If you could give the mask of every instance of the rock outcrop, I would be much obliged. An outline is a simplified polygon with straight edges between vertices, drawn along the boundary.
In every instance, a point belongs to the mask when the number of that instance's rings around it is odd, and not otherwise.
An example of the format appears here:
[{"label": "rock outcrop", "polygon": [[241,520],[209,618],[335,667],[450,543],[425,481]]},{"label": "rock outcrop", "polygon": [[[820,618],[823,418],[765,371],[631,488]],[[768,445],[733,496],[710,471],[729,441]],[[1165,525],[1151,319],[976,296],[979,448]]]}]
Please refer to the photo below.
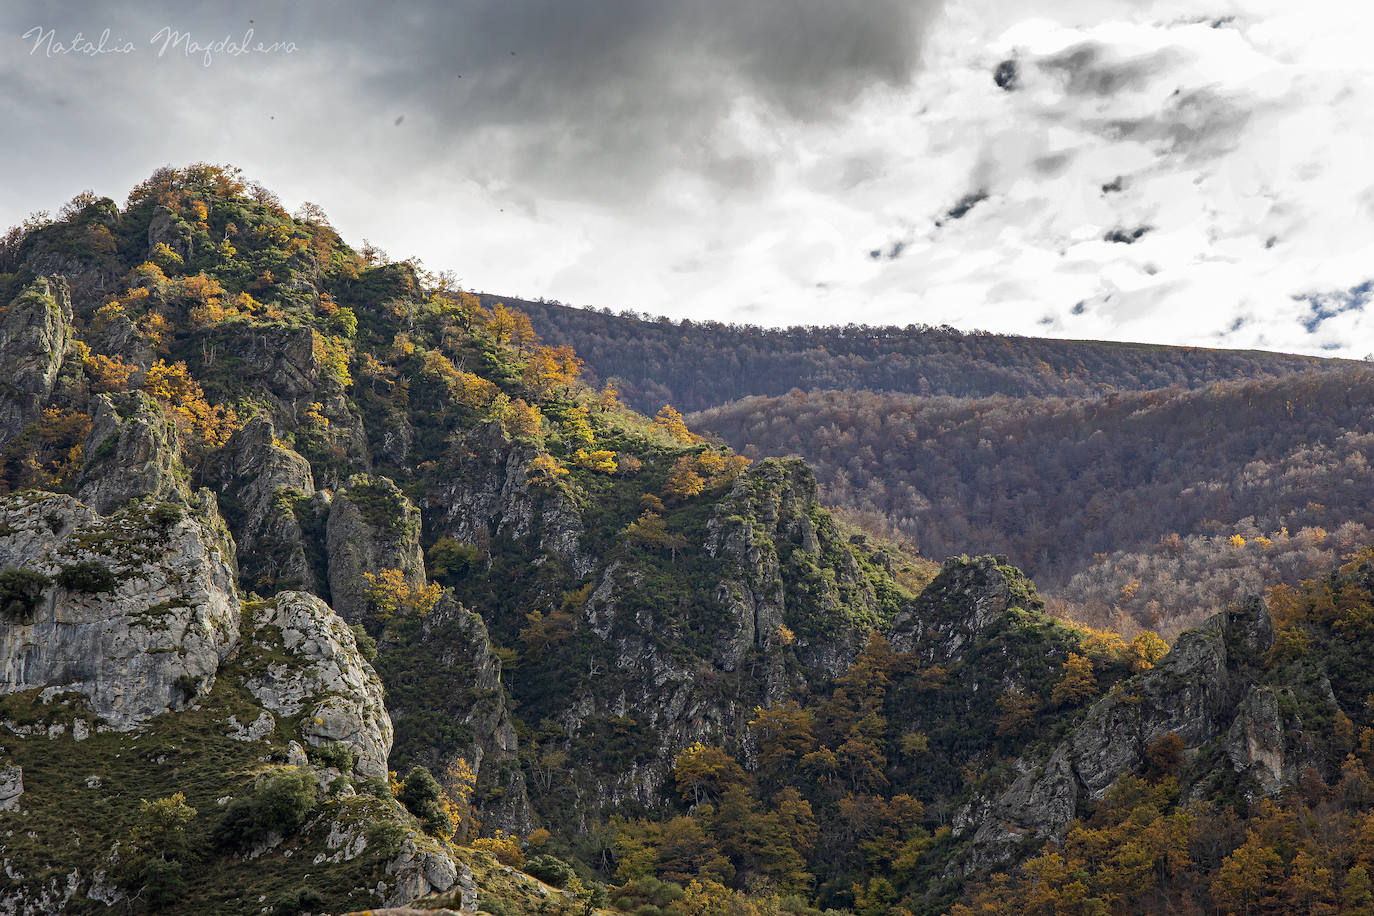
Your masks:
[{"label": "rock outcrop", "polygon": [[457,540],[487,549],[493,538],[506,538],[517,542],[536,537],[538,552],[565,562],[578,579],[591,574],[597,564],[584,545],[585,534],[577,508],[561,490],[534,486],[528,477],[531,464],[539,454],[538,449],[509,440],[499,423],[483,423],[468,431],[453,451],[448,469],[451,481],[433,501],[441,514],[436,521],[442,531]]},{"label": "rock outcrop", "polygon": [[877,595],[857,564],[856,558],[820,505],[814,472],[800,459],[766,459],[740,476],[712,513],[703,547],[708,555],[726,561],[716,598],[729,609],[729,625],[722,628],[716,641],[715,662],[726,671],[734,671],[752,651],[768,657],[769,702],[777,700],[789,686],[779,652],[793,635],[797,641],[788,648],[804,667],[834,677],[848,667],[871,630],[883,626]]},{"label": "rock outcrop", "polygon": [[1285,774],[1295,775],[1295,767],[1284,761],[1284,739],[1276,722],[1280,720],[1272,690],[1258,686],[1262,660],[1273,639],[1272,624],[1263,603],[1255,599],[1217,615],[1201,627],[1184,633],[1173,649],[1156,668],[1127,681],[1092,706],[1086,717],[1040,766],[1024,773],[991,807],[976,828],[965,870],[970,872],[1005,863],[1028,840],[1063,837],[1063,832],[1086,801],[1100,799],[1122,774],[1140,770],[1150,745],[1169,734],[1180,736],[1187,756],[1195,755],[1202,746],[1227,735],[1233,769],[1257,772],[1260,791],[1272,793],[1283,787]]},{"label": "rock outcrop", "polygon": [[54,579],[26,619],[0,622],[0,692],[9,693],[37,688],[54,693],[79,693],[108,725],[124,730],[181,705],[212,686],[218,667],[238,643],[239,609],[229,558],[223,554],[215,527],[175,506],[146,499],[105,518],[70,496],[31,494],[0,499],[0,568],[32,571]]},{"label": "rock outcrop", "polygon": [[327,544],[330,594],[334,609],[349,622],[361,622],[367,605],[365,573],[376,575],[385,569],[399,569],[407,585],[417,588],[426,584],[424,558],[420,543],[420,512],[392,481],[384,477],[354,476],[346,489],[335,494],[330,507],[327,525]]},{"label": "rock outcrop", "polygon": [[993,623],[1013,607],[1040,611],[1044,606],[1030,582],[1019,570],[1006,564],[1005,558],[983,556],[974,558],[961,557],[946,559],[939,574],[911,605],[897,615],[889,637],[895,651],[915,653],[925,664],[940,664],[955,658]]},{"label": "rock outcrop", "polygon": [[229,440],[209,474],[219,494],[221,505],[237,545],[240,574],[244,585],[264,595],[283,589],[295,589],[321,594],[324,587],[309,557],[316,547],[303,529],[297,511],[311,512],[310,500],[317,493],[308,460],[278,440],[271,419],[260,414],[249,421]]},{"label": "rock outcrop", "polygon": [[71,334],[72,308],[67,284],[62,278],[39,276],[14,299],[0,317],[0,447],[20,433],[25,426],[37,419],[53,390],[58,378]]},{"label": "rock outcrop", "polygon": [[147,497],[185,503],[189,493],[175,427],[162,410],[146,393],[136,391],[118,395],[97,395],[94,400],[94,418],[83,452],[84,461],[78,481],[78,497],[101,514],[108,514],[136,499]]},{"label": "rock outcrop", "polygon": [[264,660],[247,682],[248,689],[266,709],[282,717],[301,716],[300,734],[312,747],[339,742],[349,746],[357,753],[356,772],[366,777],[386,777],[393,728],[385,706],[382,686],[370,664],[360,655],[352,630],[316,596],[299,592],[283,592],[268,601],[250,606],[245,615],[245,651],[258,651]]}]

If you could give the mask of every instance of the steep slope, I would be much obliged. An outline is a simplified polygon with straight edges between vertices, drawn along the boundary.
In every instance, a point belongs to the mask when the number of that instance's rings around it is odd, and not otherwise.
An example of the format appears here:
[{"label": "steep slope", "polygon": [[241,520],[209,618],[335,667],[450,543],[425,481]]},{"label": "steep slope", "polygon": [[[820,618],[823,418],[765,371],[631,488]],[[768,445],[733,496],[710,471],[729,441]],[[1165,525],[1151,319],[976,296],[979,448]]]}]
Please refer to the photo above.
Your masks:
[{"label": "steep slope", "polygon": [[[91,197],[22,239],[3,278],[14,314],[59,316],[73,330],[24,337],[51,381],[14,409],[18,430],[5,448],[4,488],[75,494],[105,518],[137,499],[201,505],[193,487],[211,488],[223,503],[228,584],[272,608],[312,591],[372,643],[396,732],[389,766],[405,774],[421,764],[438,776],[453,813],[428,820],[430,830],[462,841],[484,832],[554,831],[551,849],[571,855],[585,842],[605,841],[610,816],[671,810],[674,759],[698,741],[740,741],[751,709],[783,701],[847,670],[874,628],[886,628],[930,575],[920,562],[839,526],[819,505],[814,477],[801,462],[749,462],[700,440],[669,410],[650,421],[577,381],[580,362],[570,350],[540,344],[524,315],[433,284],[410,264],[371,263],[344,246],[317,211],[298,219],[228,169],[197,166],[160,172],[133,193],[125,209]],[[322,735],[352,735],[322,706],[312,714]],[[66,280],[41,272],[61,250]]]},{"label": "steep slope", "polygon": [[1373,440],[1374,376],[1366,367],[1179,389],[1078,399],[998,398],[971,400],[827,391],[743,401],[689,418],[750,456],[797,453],[814,463],[825,500],[890,527],[934,556],[977,550],[998,550],[1032,573],[1047,594],[1068,602],[1089,620],[1178,632],[1246,593],[1319,575],[1360,544],[1374,538],[1367,458]]},{"label": "steep slope", "polygon": [[208,493],[192,506],[143,499],[104,517],[70,496],[33,492],[0,500],[0,582],[4,603],[0,634],[0,724],[6,789],[0,807],[7,886],[0,894],[0,908],[15,913],[102,911],[113,905],[167,912],[259,912],[263,900],[309,899],[326,908],[400,902],[454,885],[458,867],[391,798],[385,782],[392,732],[379,681],[346,625],[315,596],[286,591],[267,601],[241,603],[234,583],[226,541]]},{"label": "steep slope", "polygon": [[[793,389],[854,389],[954,397],[1022,396],[1060,397],[1173,387],[1195,388],[1214,381],[1276,376],[1304,369],[1358,365],[1352,362],[1254,351],[1213,350],[1140,344],[1029,338],[909,324],[905,328],[858,326],[768,328],[662,319],[568,307],[558,303],[506,300],[529,315],[536,331],[552,344],[573,346],[599,380],[617,379],[623,397],[634,407],[649,414],[667,402],[685,411],[701,411],[750,396],[781,396]],[[489,306],[499,297],[482,296]]]},{"label": "steep slope", "polygon": [[[411,901],[503,914],[596,907],[608,882],[614,907],[639,914],[798,913],[839,906],[866,915],[940,911],[962,898],[977,904],[986,868],[1010,870],[1140,781],[1166,773],[1202,803],[1271,796],[1308,777],[1331,784],[1367,713],[1362,698],[1369,572],[1358,563],[1309,599],[1275,592],[1276,624],[1253,604],[1168,647],[1149,632],[1125,639],[1059,621],[1007,557],[956,557],[937,567],[843,523],[823,508],[814,472],[800,459],[747,459],[698,437],[671,408],[647,419],[580,380],[577,354],[539,341],[527,316],[453,289],[409,264],[372,261],[346,247],[315,208],[295,217],[230,169],[199,166],[158,172],[121,207],[91,197],[5,253],[1,323],[17,315],[5,355],[29,380],[6,393],[2,483],[4,759],[0,761],[0,815],[16,910],[102,909],[112,901],[138,909],[327,911]],[[86,792],[104,816],[76,823],[65,800]],[[520,863],[567,894],[518,875]]]}]

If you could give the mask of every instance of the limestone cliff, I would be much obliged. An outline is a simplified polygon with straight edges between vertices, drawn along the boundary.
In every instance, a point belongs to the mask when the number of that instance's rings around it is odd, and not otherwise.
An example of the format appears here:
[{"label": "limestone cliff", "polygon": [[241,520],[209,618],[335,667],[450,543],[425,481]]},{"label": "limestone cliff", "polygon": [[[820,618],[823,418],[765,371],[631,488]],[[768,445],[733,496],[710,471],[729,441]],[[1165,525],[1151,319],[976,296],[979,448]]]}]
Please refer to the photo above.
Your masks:
[{"label": "limestone cliff", "polygon": [[69,290],[63,278],[40,276],[14,298],[0,315],[0,447],[16,436],[27,424],[36,420],[52,392],[62,366],[71,332],[72,310]]}]

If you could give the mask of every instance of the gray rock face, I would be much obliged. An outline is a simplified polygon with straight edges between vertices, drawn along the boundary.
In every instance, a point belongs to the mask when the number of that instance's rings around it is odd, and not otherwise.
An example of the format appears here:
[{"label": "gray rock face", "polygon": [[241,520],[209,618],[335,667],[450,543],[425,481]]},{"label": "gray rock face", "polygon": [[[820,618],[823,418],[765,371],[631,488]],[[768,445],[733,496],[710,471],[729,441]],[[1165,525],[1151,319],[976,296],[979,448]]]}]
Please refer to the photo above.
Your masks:
[{"label": "gray rock face", "polygon": [[182,704],[212,685],[220,663],[238,642],[239,609],[231,568],[212,526],[189,514],[163,525],[152,514],[154,503],[144,502],[104,518],[73,498],[46,493],[0,498],[0,567],[33,570],[54,577],[64,568],[83,562],[98,564],[114,575],[110,591],[88,592],[50,586],[29,622],[0,621],[0,691],[8,693],[37,688],[85,695],[93,711],[115,728],[125,729]]},{"label": "gray rock face", "polygon": [[188,489],[185,482],[176,430],[157,404],[144,392],[131,392],[124,395],[96,395],[92,427],[84,448],[84,461],[78,482],[78,496],[102,515],[112,512],[131,501],[146,496],[183,503],[188,501]]},{"label": "gray rock face", "polygon": [[424,556],[419,542],[420,512],[390,479],[383,477],[372,478],[357,476],[350,480],[348,488],[335,494],[330,508],[326,532],[331,600],[336,611],[350,622],[361,622],[367,609],[365,573],[378,574],[384,569],[400,569],[408,586],[419,587],[425,584]]},{"label": "gray rock face", "polygon": [[187,222],[166,206],[158,206],[154,211],[148,230],[148,246],[150,251],[159,244],[165,244],[183,260],[191,256],[193,229]]},{"label": "gray rock face", "polygon": [[1181,737],[1188,755],[1218,737],[1227,736],[1234,769],[1254,772],[1263,791],[1276,791],[1296,776],[1296,768],[1285,764],[1276,699],[1268,688],[1256,688],[1260,661],[1272,642],[1272,624],[1262,602],[1254,600],[1212,617],[1204,626],[1185,633],[1157,668],[1129,680],[1093,705],[1086,717],[1054,751],[1042,768],[1025,773],[995,802],[977,827],[966,872],[1003,864],[1025,840],[1050,837],[1059,840],[1084,801],[1101,798],[1121,774],[1138,771],[1151,744],[1172,732]]},{"label": "gray rock face", "polygon": [[297,499],[312,497],[316,492],[310,465],[304,457],[278,442],[271,419],[261,415],[253,418],[229,440],[209,476],[214,480],[237,545],[240,570],[246,586],[266,595],[281,589],[295,589],[319,593],[322,587],[308,558],[307,540],[292,504]]},{"label": "gray rock face", "polygon": [[952,558],[945,561],[940,573],[912,604],[896,616],[889,639],[895,651],[915,652],[926,665],[947,662],[955,657],[992,623],[1014,606],[1030,610],[1044,607],[1028,580],[1019,571],[992,557]]},{"label": "gray rock face", "polygon": [[385,777],[393,733],[380,680],[358,650],[351,629],[319,597],[299,592],[282,592],[271,600],[253,608],[248,616],[245,637],[270,654],[284,649],[291,663],[275,662],[249,680],[247,686],[264,707],[281,716],[294,716],[304,711],[301,728],[302,736],[314,747],[339,741],[352,747],[357,753],[356,771],[366,777]]},{"label": "gray rock face", "polygon": [[20,806],[20,800],[24,791],[22,767],[12,765],[0,767],[0,811],[17,810]]},{"label": "gray rock face", "polygon": [[0,447],[37,419],[55,386],[71,334],[72,309],[67,283],[60,277],[38,277],[12,301],[0,321]]},{"label": "gray rock face", "polygon": [[[757,649],[779,662],[780,634],[789,617],[779,544],[816,562],[822,553],[818,531],[810,515],[820,508],[817,485],[811,469],[799,460],[764,460],[740,476],[729,495],[719,503],[708,525],[708,533],[702,548],[710,555],[730,560],[735,571],[722,579],[716,597],[730,609],[732,626],[722,631],[717,641],[715,662],[727,671],[735,670],[751,650]],[[801,633],[793,650],[803,664],[832,676],[842,673],[852,662],[866,637],[866,627],[829,627],[825,640],[811,640]],[[839,591],[842,584],[854,601],[875,609],[878,600],[847,551],[841,552],[843,567],[834,571],[834,581],[822,580],[813,596],[821,616],[833,614],[843,604]],[[770,665],[770,699],[777,699],[784,689],[781,667]]]},{"label": "gray rock face", "polygon": [[[455,755],[464,758],[478,778],[478,794],[498,796],[482,806],[481,819],[485,830],[500,828],[508,833],[526,835],[534,828],[525,778],[518,762],[519,743],[501,680],[501,662],[492,650],[488,631],[482,618],[445,596],[424,623],[425,640],[441,640],[446,650],[440,662],[454,676],[451,690],[465,700],[460,706],[460,722],[469,728],[473,739]],[[454,762],[451,756],[441,769]]]},{"label": "gray rock face", "polygon": [[384,894],[384,906],[397,906],[409,903],[427,895],[446,891],[454,885],[458,877],[458,870],[451,858],[436,848],[421,848],[413,838],[407,838],[403,843],[397,858],[387,866],[387,874],[396,876],[386,887]]},{"label": "gray rock face", "polygon": [[560,490],[532,485],[527,474],[531,463],[539,454],[537,450],[508,440],[499,423],[488,423],[469,432],[452,464],[452,482],[443,492],[439,501],[444,532],[461,542],[471,543],[485,549],[493,536],[522,540],[534,534],[539,538],[539,549],[566,562],[578,578],[592,574],[596,562],[583,546],[584,533],[578,510]]}]

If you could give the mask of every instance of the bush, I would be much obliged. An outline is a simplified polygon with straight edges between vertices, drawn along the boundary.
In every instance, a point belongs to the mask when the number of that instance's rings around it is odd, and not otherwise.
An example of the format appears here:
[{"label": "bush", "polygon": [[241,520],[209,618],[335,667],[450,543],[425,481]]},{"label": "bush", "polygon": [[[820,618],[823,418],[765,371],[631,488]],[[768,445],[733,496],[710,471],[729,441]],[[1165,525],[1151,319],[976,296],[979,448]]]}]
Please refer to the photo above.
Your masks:
[{"label": "bush", "polygon": [[236,798],[229,805],[214,832],[215,843],[226,848],[241,849],[260,841],[272,833],[288,835],[300,827],[318,804],[318,788],[315,778],[310,772],[292,768],[286,768],[262,783],[251,796]]},{"label": "bush", "polygon": [[271,910],[272,916],[295,916],[303,912],[318,912],[320,908],[325,902],[324,897],[316,891],[307,887],[302,887],[292,891],[288,892],[277,899]]},{"label": "bush", "polygon": [[442,788],[427,768],[417,765],[405,778],[397,797],[406,808],[421,821],[426,831],[433,834],[437,834],[447,830],[448,820],[442,801]]},{"label": "bush", "polygon": [[505,901],[485,893],[479,895],[477,903],[478,909],[483,912],[491,914],[491,916],[513,916]]},{"label": "bush", "polygon": [[88,560],[62,567],[56,578],[57,584],[70,591],[97,593],[113,591],[118,582],[118,577],[104,563]]},{"label": "bush", "polygon": [[0,615],[6,622],[26,624],[33,622],[35,610],[42,599],[44,592],[52,582],[51,578],[35,571],[19,569],[8,569],[0,573]]},{"label": "bush", "polygon": [[345,774],[351,772],[356,762],[356,754],[352,747],[342,742],[334,742],[321,746],[307,748],[307,754],[309,761],[317,766],[334,768]]},{"label": "bush", "polygon": [[377,641],[369,635],[361,624],[355,624],[349,627],[354,636],[356,645],[359,652],[366,661],[370,663],[374,662],[377,656]]},{"label": "bush", "polygon": [[168,528],[180,521],[184,514],[179,506],[169,503],[160,503],[149,512],[149,519],[157,526],[161,528]]},{"label": "bush", "polygon": [[556,888],[565,888],[576,874],[572,866],[555,856],[544,854],[529,859],[524,869],[527,873]]}]

